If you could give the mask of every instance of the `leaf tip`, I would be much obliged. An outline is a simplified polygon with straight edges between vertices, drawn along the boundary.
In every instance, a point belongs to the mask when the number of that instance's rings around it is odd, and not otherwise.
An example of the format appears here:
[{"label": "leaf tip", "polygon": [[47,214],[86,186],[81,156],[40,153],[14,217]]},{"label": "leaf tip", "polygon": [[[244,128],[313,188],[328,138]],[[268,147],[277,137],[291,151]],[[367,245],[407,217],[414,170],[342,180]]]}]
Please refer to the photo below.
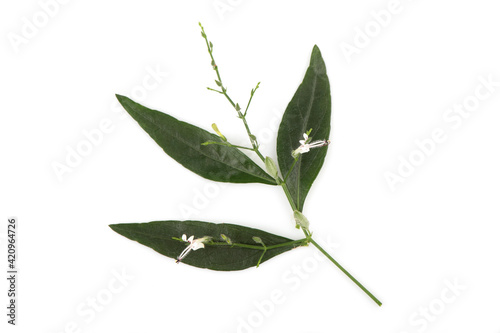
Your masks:
[{"label": "leaf tip", "polygon": [[115,96],[121,105],[124,106],[124,102],[125,103],[129,101],[131,100],[127,97],[123,95],[117,94],[115,94]]},{"label": "leaf tip", "polygon": [[113,231],[123,236],[128,237],[125,234],[127,229],[126,228],[125,229],[123,224],[112,224],[108,225]]},{"label": "leaf tip", "polygon": [[112,224],[108,225],[113,231],[117,232],[117,228],[118,224]]},{"label": "leaf tip", "polygon": [[319,47],[315,44],[312,51],[311,55],[310,66],[315,70],[313,71],[317,74],[326,74],[326,66],[322,57],[321,51],[320,51]]}]

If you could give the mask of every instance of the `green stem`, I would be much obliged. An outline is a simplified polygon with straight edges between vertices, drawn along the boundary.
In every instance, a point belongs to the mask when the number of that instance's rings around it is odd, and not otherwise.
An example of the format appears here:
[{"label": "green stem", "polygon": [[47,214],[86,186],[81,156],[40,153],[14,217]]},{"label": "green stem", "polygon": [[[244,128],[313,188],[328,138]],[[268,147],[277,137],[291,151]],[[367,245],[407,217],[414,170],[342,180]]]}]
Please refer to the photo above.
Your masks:
[{"label": "green stem", "polygon": [[207,87],[208,90],[213,91],[218,93],[223,94],[223,92],[209,87]]},{"label": "green stem", "polygon": [[286,183],[287,180],[292,171],[296,164],[298,160],[298,158],[297,158],[293,160],[295,161],[294,162],[288,172],[283,181]]},{"label": "green stem", "polygon": [[243,149],[249,150],[253,151],[254,150],[253,148],[245,147],[237,145],[230,145],[233,147]]},{"label": "green stem", "polygon": [[265,247],[262,254],[261,255],[257,263],[256,267],[258,268],[267,250],[267,248]]},{"label": "green stem", "polygon": [[248,102],[247,106],[245,110],[244,114],[245,118],[250,104],[252,100],[254,94],[257,89],[259,88],[260,82],[258,82],[258,83],[255,88],[256,89],[252,89],[251,95]]},{"label": "green stem", "polygon": [[250,249],[263,250],[267,249],[268,250],[282,247],[287,246],[298,244],[301,246],[304,246],[308,244],[308,240],[307,238],[303,238],[303,239],[277,244],[265,247],[260,245],[253,245],[238,243],[234,243],[230,244],[226,242],[216,242],[208,243],[207,245],[225,246],[236,247],[248,248]]},{"label": "green stem", "polygon": [[228,142],[223,142],[209,141],[202,144],[203,145],[208,145],[212,144],[225,146],[238,148],[240,149],[244,149],[254,151],[254,149],[252,148],[236,145],[231,144]]},{"label": "green stem", "polygon": [[345,274],[360,288],[378,305],[380,306],[383,304],[369,291],[358,281],[345,269],[330,255],[317,243],[311,238],[309,238],[310,242],[331,261]]},{"label": "green stem", "polygon": [[[283,189],[291,207],[294,212],[295,210],[296,212],[297,208],[294,202],[286,184],[286,183],[281,180],[280,179],[280,183]],[[302,230],[307,239],[309,239],[311,236],[310,230],[302,228]]]},{"label": "green stem", "polygon": [[254,139],[255,137],[251,132],[245,117],[239,110],[238,113],[239,118],[241,118],[243,122],[248,135],[250,141],[252,145],[253,149],[262,161],[264,162],[265,160],[264,156],[261,154],[258,148],[258,146]]},{"label": "green stem", "polygon": [[[298,165],[298,170],[297,175],[298,173],[297,179],[297,183],[296,187],[297,191],[297,205],[299,206],[299,210],[301,210],[300,207],[300,176],[300,172],[301,164]],[[302,156],[299,156],[299,160],[301,157]]]},{"label": "green stem", "polygon": [[297,210],[296,206],[289,191],[287,186],[285,182],[281,182],[281,185],[283,189],[291,207],[293,211]]}]

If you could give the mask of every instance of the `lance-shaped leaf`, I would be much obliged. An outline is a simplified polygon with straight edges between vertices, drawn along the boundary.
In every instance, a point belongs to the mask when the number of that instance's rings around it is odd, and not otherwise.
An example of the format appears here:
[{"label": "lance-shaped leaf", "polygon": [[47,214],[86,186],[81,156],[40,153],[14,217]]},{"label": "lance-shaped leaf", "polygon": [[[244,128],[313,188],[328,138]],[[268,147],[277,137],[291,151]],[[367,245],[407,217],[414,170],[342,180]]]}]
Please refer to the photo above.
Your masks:
[{"label": "lance-shaped leaf", "polygon": [[[279,128],[277,142],[277,154],[279,166],[283,176],[287,175],[294,162],[292,151],[299,147],[299,140],[303,139],[303,134],[312,129],[309,136],[314,140],[328,139],[330,134],[331,106],[330,86],[326,71],[326,67],[318,47],[314,46],[311,56],[310,63],[303,80],[286,109]],[[312,149],[306,153],[300,155],[298,160],[287,179],[287,185],[298,210],[302,211],[305,199],[323,164],[327,151],[327,147]]]},{"label": "lance-shaped leaf", "polygon": [[177,119],[167,114],[147,108],[126,97],[117,95],[117,99],[125,109],[168,155],[188,169],[205,178],[215,181],[237,183],[260,183],[276,185],[276,181],[247,156],[236,148],[230,146],[214,144],[204,145],[201,144],[208,141],[217,142],[222,142],[220,137],[200,128]]},{"label": "lance-shaped leaf", "polygon": [[[146,223],[115,224],[109,225],[114,231],[130,239],[145,245],[166,256],[176,259],[189,243],[179,240],[184,233],[188,237],[201,238],[207,236],[212,237],[211,241],[205,244],[205,247],[189,253],[181,262],[197,267],[223,271],[242,270],[266,261],[275,256],[301,245],[306,245],[304,241],[295,241],[257,229],[226,223],[219,224],[197,221],[157,221]],[[259,238],[266,247],[265,252],[262,244],[255,241],[255,237]]]}]

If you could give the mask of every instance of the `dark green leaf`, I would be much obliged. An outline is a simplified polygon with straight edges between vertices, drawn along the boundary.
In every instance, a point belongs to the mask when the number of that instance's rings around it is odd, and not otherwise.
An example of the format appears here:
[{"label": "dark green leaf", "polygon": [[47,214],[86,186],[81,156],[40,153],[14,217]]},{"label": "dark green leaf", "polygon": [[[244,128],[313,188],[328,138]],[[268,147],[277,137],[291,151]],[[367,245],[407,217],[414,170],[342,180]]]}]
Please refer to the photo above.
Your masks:
[{"label": "dark green leaf", "polygon": [[[319,140],[328,139],[330,134],[331,106],[330,86],[326,71],[326,67],[318,47],[314,46],[312,53],[309,67],[302,82],[288,105],[284,114],[279,128],[277,142],[277,155],[279,165],[282,175],[286,175],[294,163],[294,159],[291,155],[292,151],[300,146],[299,140],[303,140],[303,134],[312,128],[310,136],[313,140]],[[287,180],[287,185],[298,210],[302,211],[305,199],[323,164],[327,151],[327,147],[311,149],[308,153],[300,155],[299,159]]]},{"label": "dark green leaf", "polygon": [[[180,239],[184,233],[188,238],[194,234],[195,239],[207,236],[212,237],[212,242],[205,244],[205,248],[190,252],[181,262],[197,267],[223,271],[241,270],[250,267],[256,266],[262,256],[261,263],[302,244],[261,230],[230,224],[219,224],[197,221],[157,221],[146,223],[114,224],[110,226],[114,231],[130,239],[145,245],[166,256],[176,259],[188,244],[172,237]],[[263,246],[255,241],[256,236],[267,248],[263,256]],[[238,247],[240,243],[258,248],[250,248]],[[270,248],[275,245],[289,243],[282,247]]]},{"label": "dark green leaf", "polygon": [[219,136],[187,123],[178,120],[164,113],[149,109],[123,96],[117,95],[118,100],[125,109],[168,155],[188,169],[205,178],[215,181],[237,183],[251,183],[255,182],[275,185],[276,181],[271,177],[247,156],[234,147],[219,145],[202,145],[206,141],[223,142]]}]

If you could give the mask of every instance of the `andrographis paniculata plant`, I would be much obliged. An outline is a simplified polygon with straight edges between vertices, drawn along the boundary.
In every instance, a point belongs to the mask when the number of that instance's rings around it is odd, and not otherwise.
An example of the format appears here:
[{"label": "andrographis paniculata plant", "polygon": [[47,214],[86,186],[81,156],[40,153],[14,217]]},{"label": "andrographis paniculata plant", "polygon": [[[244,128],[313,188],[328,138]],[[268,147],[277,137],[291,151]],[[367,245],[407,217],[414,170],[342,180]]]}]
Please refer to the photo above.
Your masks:
[{"label": "andrographis paniculata plant", "polygon": [[[380,306],[381,302],[362,285],[313,239],[308,220],[302,213],[305,199],[323,164],[330,141],[331,104],[330,87],[325,65],[318,47],[314,45],[309,65],[304,78],[286,109],[279,128],[277,140],[278,167],[271,157],[264,157],[259,150],[258,140],[252,133],[246,119],[248,109],[259,84],[251,91],[249,100],[244,111],[228,94],[227,86],[223,83],[218,66],[213,55],[213,44],[209,41],[201,24],[201,33],[211,59],[211,65],[216,75],[216,88],[207,88],[224,96],[231,105],[237,116],[242,120],[251,145],[247,147],[231,144],[213,123],[214,134],[161,112],[149,109],[124,96],[117,95],[118,100],[125,109],[168,155],[193,172],[212,181],[236,183],[260,183],[281,187],[292,209],[296,228],[302,229],[305,238],[293,240],[260,230],[233,224],[196,221],[159,221],[143,223],[114,224],[109,226],[116,232],[151,248],[164,255],[186,264],[202,268],[224,271],[240,270],[259,265],[275,256],[297,247],[312,244]],[[240,150],[253,151],[260,159],[265,167],[261,167]]]}]

